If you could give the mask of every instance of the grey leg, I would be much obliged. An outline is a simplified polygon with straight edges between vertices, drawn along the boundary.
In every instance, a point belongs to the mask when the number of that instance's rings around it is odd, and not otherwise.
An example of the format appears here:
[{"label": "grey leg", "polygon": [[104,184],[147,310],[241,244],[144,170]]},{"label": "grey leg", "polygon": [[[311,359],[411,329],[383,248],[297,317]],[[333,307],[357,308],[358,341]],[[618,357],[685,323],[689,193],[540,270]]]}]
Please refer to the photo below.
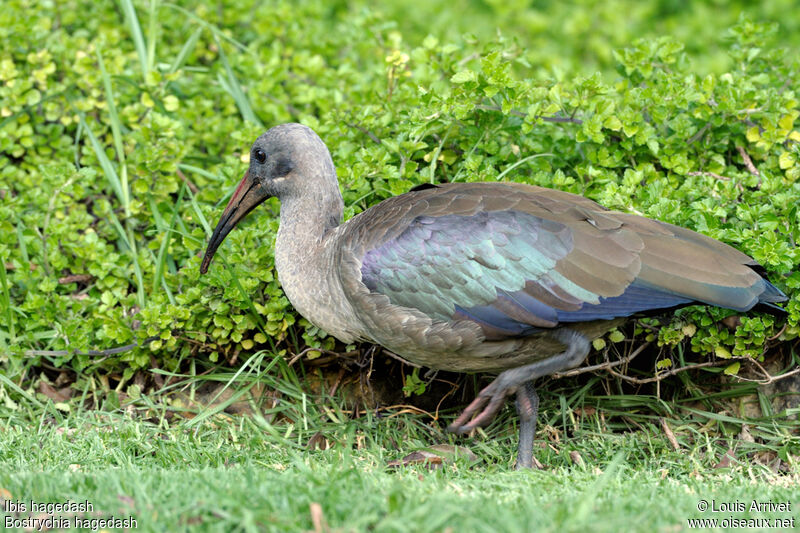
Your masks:
[{"label": "grey leg", "polygon": [[478,427],[489,423],[503,404],[507,396],[517,391],[520,386],[537,378],[578,366],[588,355],[590,348],[589,339],[577,332],[566,328],[554,331],[551,335],[566,346],[566,350],[560,354],[520,367],[505,371],[498,375],[496,379],[480,392],[476,398],[447,429],[452,432],[462,434],[467,433]]},{"label": "grey leg", "polygon": [[538,415],[539,398],[534,387],[533,382],[528,381],[517,389],[516,405],[517,411],[520,421],[520,430],[516,468],[518,470],[528,468],[532,468],[533,447]]}]

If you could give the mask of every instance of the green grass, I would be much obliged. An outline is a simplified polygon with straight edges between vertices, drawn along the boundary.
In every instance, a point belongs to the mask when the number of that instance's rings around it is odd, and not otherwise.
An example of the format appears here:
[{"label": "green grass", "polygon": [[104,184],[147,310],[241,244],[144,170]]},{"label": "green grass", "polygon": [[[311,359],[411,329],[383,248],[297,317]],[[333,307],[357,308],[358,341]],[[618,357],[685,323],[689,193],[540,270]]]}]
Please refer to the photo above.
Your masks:
[{"label": "green grass", "polygon": [[[370,418],[337,424],[330,434],[335,445],[325,451],[306,451],[295,439],[275,440],[256,418],[216,418],[190,430],[184,422],[155,424],[98,411],[54,419],[46,417],[31,425],[28,419],[6,419],[0,446],[2,469],[0,486],[14,499],[53,502],[89,500],[101,516],[135,517],[140,530],[257,531],[313,530],[310,505],[320,504],[325,522],[332,530],[357,531],[672,531],[686,528],[687,518],[715,518],[715,513],[698,513],[699,501],[796,501],[798,472],[780,476],[757,464],[735,464],[731,468],[709,469],[721,447],[708,442],[681,452],[672,451],[663,436],[650,431],[619,435],[599,434],[587,429],[551,448],[539,449],[538,456],[548,470],[519,472],[508,469],[512,440],[463,439],[484,459],[472,465],[460,459],[437,471],[417,465],[391,471],[385,463],[436,440],[418,418],[406,415],[380,420]],[[796,509],[790,513],[719,513],[719,518],[736,517],[786,518],[798,515]],[[578,452],[584,459],[584,465],[574,465],[568,452]],[[395,450],[381,445],[401,435]]]},{"label": "green grass", "polygon": [[[54,408],[53,402],[9,404],[0,424],[0,494],[13,500],[44,502],[90,501],[97,517],[135,517],[139,530],[254,531],[581,531],[674,531],[687,529],[687,518],[789,518],[798,516],[800,471],[792,422],[784,417],[745,420],[730,411],[720,415],[719,397],[696,397],[690,402],[665,402],[649,396],[591,396],[592,382],[582,388],[569,381],[557,381],[542,391],[543,403],[535,454],[546,470],[521,472],[513,471],[517,424],[510,406],[484,431],[470,437],[456,437],[442,430],[455,413],[447,409],[439,420],[393,408],[367,412],[352,420],[343,398],[309,394],[305,382],[291,368],[267,358],[247,361],[236,374],[221,369],[192,377],[181,376],[158,395],[124,399],[121,408],[112,408],[121,400],[108,392],[104,408],[84,409],[91,387],[87,383],[82,400],[69,402],[69,413]],[[387,463],[436,444],[466,446],[478,457],[475,461],[459,458],[434,471],[418,464],[392,469]],[[792,512],[697,512],[700,500],[723,502],[792,501]],[[236,417],[221,411],[242,401],[245,384],[278,392],[280,402],[250,400],[251,414]],[[675,451],[660,425],[659,416],[665,417],[681,449]],[[741,424],[746,421],[756,442],[741,437]],[[311,508],[320,506],[323,523],[314,525]],[[311,439],[329,444],[326,450],[308,446]],[[732,390],[717,396],[743,395],[744,390]],[[728,465],[720,464],[727,453],[734,456]]]}]

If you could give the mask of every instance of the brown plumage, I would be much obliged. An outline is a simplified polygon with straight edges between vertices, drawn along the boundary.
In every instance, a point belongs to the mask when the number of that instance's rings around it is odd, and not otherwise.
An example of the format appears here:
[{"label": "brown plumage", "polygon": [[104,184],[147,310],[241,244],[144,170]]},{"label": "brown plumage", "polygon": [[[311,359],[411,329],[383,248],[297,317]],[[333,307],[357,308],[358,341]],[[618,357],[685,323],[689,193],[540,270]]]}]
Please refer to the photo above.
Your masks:
[{"label": "brown plumage", "polygon": [[515,392],[522,423],[517,467],[530,466],[538,400],[532,385],[533,379],[579,365],[589,352],[589,342],[636,313],[671,308],[697,302],[743,310],[784,300],[785,296],[759,274],[762,270],[751,258],[729,246],[686,229],[629,214],[610,211],[585,198],[560,191],[512,183],[458,183],[429,186],[386,200],[341,225],[343,204],[331,158],[324,144],[309,128],[289,123],[266,132],[253,145],[249,170],[228,204],[210,241],[201,269],[204,273],[221,241],[242,217],[269,196],[277,196],[282,203],[275,257],[277,273],[287,296],[301,315],[344,342],[368,341],[382,345],[411,362],[437,369],[470,372],[481,371],[502,372],[450,427],[463,433],[489,421],[508,395]]}]

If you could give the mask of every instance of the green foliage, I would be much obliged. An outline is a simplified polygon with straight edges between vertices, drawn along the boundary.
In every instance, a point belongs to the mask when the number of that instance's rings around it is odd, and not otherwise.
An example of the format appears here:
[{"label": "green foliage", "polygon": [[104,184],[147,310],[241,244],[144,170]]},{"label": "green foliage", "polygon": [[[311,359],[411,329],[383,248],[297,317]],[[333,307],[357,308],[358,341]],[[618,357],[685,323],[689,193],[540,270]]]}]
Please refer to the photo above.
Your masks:
[{"label": "green foliage", "polygon": [[405,376],[405,382],[402,390],[405,397],[424,394],[426,387],[426,382],[419,378],[419,368],[414,367],[411,374]]},{"label": "green foliage", "polygon": [[[782,1],[759,7],[752,17],[721,21],[732,28],[657,37],[632,38],[638,26],[616,31],[626,13],[638,24],[660,19],[664,34],[706,8],[679,15],[663,3],[612,2],[610,8],[548,6],[540,12],[499,2],[469,4],[458,24],[470,22],[474,36],[453,35],[453,27],[423,25],[429,2],[403,20],[392,5],[375,8],[366,3],[282,2],[242,6],[232,0],[189,8],[156,1],[98,5],[84,0],[45,4],[8,0],[0,18],[0,198],[0,347],[12,375],[24,367],[25,350],[98,350],[155,337],[144,348],[96,361],[85,355],[51,355],[52,364],[82,369],[92,365],[123,371],[126,378],[156,357],[164,369],[193,354],[214,360],[262,345],[332,349],[334,341],[297,317],[281,291],[272,266],[277,204],[269,203],[229,236],[208,276],[199,277],[199,252],[246,165],[250,142],[268,126],[292,120],[312,126],[328,144],[337,165],[348,218],[375,203],[424,182],[512,180],[581,193],[607,206],[688,227],[736,246],[765,265],[775,283],[790,295],[788,324],[780,339],[796,337],[800,306],[797,241],[800,229],[800,104],[792,83],[800,62],[775,44]],[[754,313],[733,330],[718,324],[730,311],[688,307],[658,334],[660,342],[673,345],[689,338],[693,350],[711,354],[720,347],[735,355],[760,355],[784,321]],[[558,40],[546,32],[572,28],[575,38],[599,22],[602,38]],[[780,19],[790,44],[800,41],[794,21]],[[546,19],[559,22],[542,33]],[[703,55],[710,40],[713,60]]]}]

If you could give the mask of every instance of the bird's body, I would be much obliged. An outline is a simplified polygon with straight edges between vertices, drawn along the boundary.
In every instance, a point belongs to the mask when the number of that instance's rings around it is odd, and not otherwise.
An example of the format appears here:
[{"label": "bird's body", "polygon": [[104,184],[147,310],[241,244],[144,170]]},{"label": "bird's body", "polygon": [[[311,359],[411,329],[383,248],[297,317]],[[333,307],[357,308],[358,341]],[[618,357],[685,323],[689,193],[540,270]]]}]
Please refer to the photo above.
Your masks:
[{"label": "bird's body", "polygon": [[[505,183],[444,184],[388,199],[342,224],[325,230],[283,222],[276,241],[276,268],[287,296],[303,317],[344,342],[369,341],[381,345],[416,364],[444,370],[467,372],[485,371],[496,372],[517,367],[562,351],[563,346],[547,334],[555,328],[566,325],[593,340],[635,313],[699,302],[745,310],[773,294],[770,285],[748,265],[756,265],[749,257],[710,238],[668,224],[608,210],[583,197],[540,187]],[[678,275],[683,283],[680,292],[672,288]]]},{"label": "bird's body", "polygon": [[[748,256],[727,245],[686,229],[634,215],[610,211],[583,197],[551,189],[511,183],[456,183],[425,187],[384,201],[341,224],[343,204],[331,158],[324,144],[310,129],[299,125],[284,125],[271,129],[254,144],[250,168],[225,211],[208,247],[203,271],[224,236],[240,218],[269,195],[281,198],[281,222],[276,242],[275,265],[287,298],[306,319],[344,342],[367,341],[381,345],[413,363],[437,369],[466,372],[502,372],[456,422],[454,429],[463,432],[489,420],[507,395],[518,391],[518,408],[523,419],[519,461],[528,466],[538,401],[530,382],[537,377],[578,365],[588,353],[588,343],[634,314],[677,307],[697,302],[745,311],[756,305],[782,301],[786,297],[763,277],[763,269]],[[472,422],[471,416],[486,406]]]}]

